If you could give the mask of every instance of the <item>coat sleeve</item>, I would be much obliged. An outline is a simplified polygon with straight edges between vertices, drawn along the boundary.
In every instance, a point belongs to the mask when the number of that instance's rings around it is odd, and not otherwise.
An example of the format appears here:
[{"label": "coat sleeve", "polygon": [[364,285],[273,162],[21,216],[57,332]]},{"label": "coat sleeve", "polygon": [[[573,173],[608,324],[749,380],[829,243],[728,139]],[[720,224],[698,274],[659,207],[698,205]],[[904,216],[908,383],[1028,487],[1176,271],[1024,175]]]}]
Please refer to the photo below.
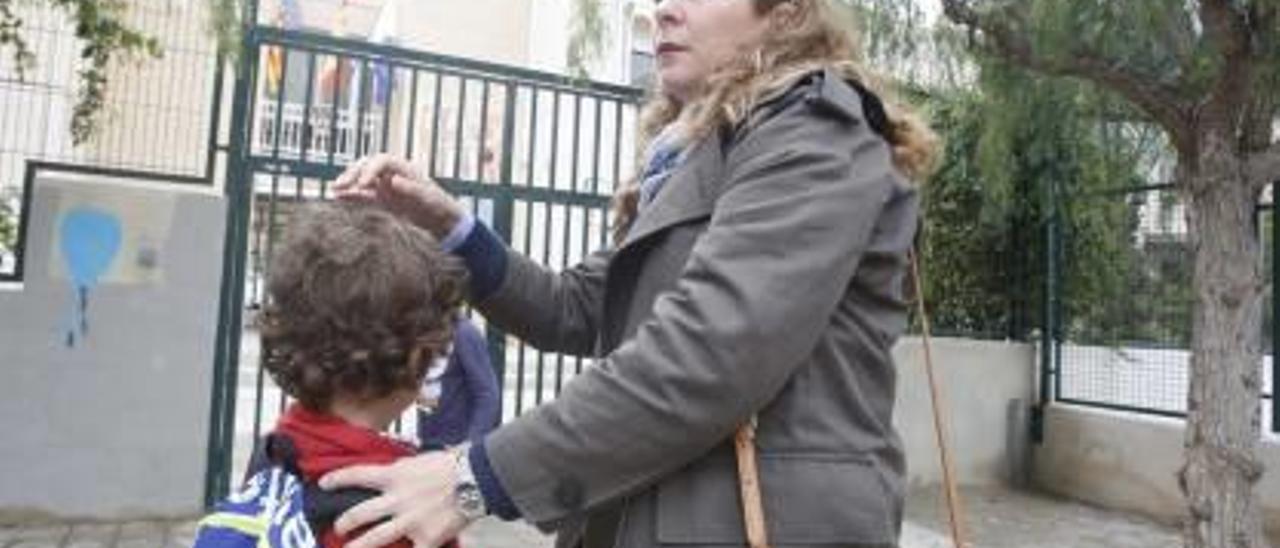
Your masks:
[{"label": "coat sleeve", "polygon": [[592,355],[597,340],[603,306],[605,276],[612,250],[595,252],[576,266],[560,272],[554,272],[513,251],[494,239],[488,252],[505,254],[502,282],[495,292],[473,303],[488,321],[540,350],[582,356]]},{"label": "coat sleeve", "polygon": [[[727,173],[706,232],[698,239],[674,288],[658,297],[651,316],[628,341],[569,384],[559,398],[492,432],[484,441],[494,472],[525,518],[545,526],[651,484],[708,451],[779,393],[793,372],[812,351],[853,276],[885,204],[901,183],[884,141],[870,131],[860,116],[838,116],[808,100],[798,100],[780,109],[745,133],[726,156]],[[564,291],[548,282],[542,290]]]}]

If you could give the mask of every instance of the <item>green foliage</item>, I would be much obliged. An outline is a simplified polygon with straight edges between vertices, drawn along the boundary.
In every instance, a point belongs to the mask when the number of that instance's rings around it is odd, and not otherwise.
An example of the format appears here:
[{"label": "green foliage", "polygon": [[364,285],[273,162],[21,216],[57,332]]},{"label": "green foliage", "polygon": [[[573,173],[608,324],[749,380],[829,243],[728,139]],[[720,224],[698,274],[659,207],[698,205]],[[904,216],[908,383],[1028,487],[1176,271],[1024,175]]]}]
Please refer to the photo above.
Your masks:
[{"label": "green foliage", "polygon": [[17,228],[17,222],[16,215],[11,206],[7,201],[0,199],[0,254],[6,254],[14,252],[16,248]]},{"label": "green foliage", "polygon": [[240,6],[238,0],[206,0],[209,4],[210,13],[209,30],[217,42],[217,51],[222,58],[227,59],[234,63],[238,61],[242,36]]},{"label": "green foliage", "polygon": [[601,56],[607,36],[608,28],[603,16],[601,0],[574,0],[574,15],[570,27],[570,35],[567,53],[567,67],[571,77],[583,79],[588,78],[588,66]]},{"label": "green foliage", "polygon": [[1134,264],[1131,219],[1134,207],[1123,200],[1098,200],[1083,208],[1063,197],[1099,195],[1108,190],[1141,184],[1139,168],[1150,147],[1143,140],[1103,132],[1105,125],[1094,113],[1106,102],[1083,87],[1026,75],[995,62],[982,65],[975,91],[955,90],[933,96],[929,101],[937,129],[948,138],[944,161],[938,174],[924,186],[926,287],[933,321],[941,331],[1022,337],[1041,316],[1048,261],[1047,222],[1056,213],[1064,238],[1057,259],[1063,266],[1065,290],[1074,297],[1065,303],[1065,314],[1078,326],[1091,326],[1110,334],[1118,329],[1106,312],[1094,305],[1122,301],[1125,280]]},{"label": "green foliage", "polygon": [[1036,51],[1058,58],[1070,57],[1085,52],[1100,58],[1109,59],[1125,68],[1148,76],[1153,84],[1187,85],[1192,93],[1206,91],[1222,62],[1212,43],[1202,39],[1194,3],[1163,0],[1076,0],[1069,2],[1046,0],[1038,0],[1022,5],[1026,32],[1032,38]]},{"label": "green foliage", "polygon": [[[70,16],[75,28],[75,35],[82,43],[80,54],[82,67],[79,71],[80,85],[70,127],[74,143],[79,144],[89,139],[97,128],[99,114],[105,101],[110,63],[117,58],[160,57],[159,41],[130,27],[124,20],[127,4],[120,0],[41,0],[63,10]],[[11,46],[19,78],[23,78],[37,60],[22,33],[22,19],[14,10],[15,0],[0,0],[0,46]]]}]

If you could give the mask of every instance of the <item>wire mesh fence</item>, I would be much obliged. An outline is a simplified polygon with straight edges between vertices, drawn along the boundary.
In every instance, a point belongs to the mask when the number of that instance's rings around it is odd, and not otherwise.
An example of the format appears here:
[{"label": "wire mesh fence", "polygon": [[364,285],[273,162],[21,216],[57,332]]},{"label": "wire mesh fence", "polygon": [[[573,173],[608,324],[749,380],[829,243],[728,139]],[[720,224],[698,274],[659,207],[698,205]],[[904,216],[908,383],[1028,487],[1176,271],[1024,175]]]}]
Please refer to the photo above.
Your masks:
[{"label": "wire mesh fence", "polygon": [[24,203],[29,197],[25,182],[29,162],[55,162],[122,170],[146,171],[189,177],[211,185],[215,152],[212,141],[217,120],[221,77],[215,40],[207,30],[208,11],[203,3],[136,0],[124,11],[127,24],[160,42],[161,58],[116,58],[108,72],[109,84],[102,109],[98,112],[99,128],[86,143],[73,144],[70,128],[80,94],[80,73],[86,66],[81,54],[83,43],[75,37],[74,22],[63,8],[44,3],[16,3],[12,8],[23,20],[22,35],[35,59],[35,64],[20,75],[11,50],[0,51],[0,228],[9,227],[0,231],[0,280],[20,280],[21,244],[18,237]]},{"label": "wire mesh fence", "polygon": [[[1141,413],[1177,417],[1185,416],[1190,376],[1194,261],[1186,215],[1186,205],[1177,190],[1167,185],[1139,189],[1068,197],[1061,201],[1060,219],[1067,229],[1061,231],[1058,304],[1056,309],[1053,387],[1056,401]],[[1272,205],[1263,203],[1256,216],[1266,288],[1262,329],[1263,357],[1257,365],[1262,373],[1261,393],[1264,430],[1273,430],[1274,365],[1272,360],[1274,300],[1273,293],[1274,230]]]}]

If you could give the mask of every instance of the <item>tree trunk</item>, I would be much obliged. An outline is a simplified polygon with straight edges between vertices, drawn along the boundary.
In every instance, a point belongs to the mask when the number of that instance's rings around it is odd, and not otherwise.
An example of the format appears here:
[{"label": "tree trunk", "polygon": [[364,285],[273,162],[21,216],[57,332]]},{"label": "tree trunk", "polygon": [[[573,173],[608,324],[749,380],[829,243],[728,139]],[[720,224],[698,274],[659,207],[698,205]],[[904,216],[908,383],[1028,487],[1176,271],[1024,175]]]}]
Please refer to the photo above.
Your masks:
[{"label": "tree trunk", "polygon": [[1263,287],[1259,241],[1254,217],[1257,195],[1242,173],[1243,159],[1233,151],[1228,139],[1205,135],[1197,158],[1181,158],[1181,183],[1189,195],[1187,215],[1195,264],[1191,370],[1186,437],[1186,459],[1178,480],[1189,506],[1190,514],[1185,533],[1187,548],[1262,548],[1268,545],[1263,535],[1259,500],[1254,489],[1264,470],[1257,453],[1260,434],[1261,311]]}]

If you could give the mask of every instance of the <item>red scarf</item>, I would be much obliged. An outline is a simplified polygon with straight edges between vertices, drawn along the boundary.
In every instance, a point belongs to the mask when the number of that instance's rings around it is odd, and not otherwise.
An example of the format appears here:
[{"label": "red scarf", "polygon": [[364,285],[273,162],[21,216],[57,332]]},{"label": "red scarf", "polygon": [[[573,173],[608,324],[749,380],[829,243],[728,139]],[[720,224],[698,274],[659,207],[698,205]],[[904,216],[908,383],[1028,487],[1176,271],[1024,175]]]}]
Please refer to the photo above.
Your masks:
[{"label": "red scarf", "polygon": [[[306,481],[318,481],[320,477],[331,471],[358,464],[389,464],[401,458],[416,455],[416,449],[409,444],[392,439],[378,432],[352,424],[336,416],[312,411],[295,402],[277,422],[276,431],[287,435],[293,443],[297,454],[297,464]],[[349,539],[339,535],[331,528],[321,533],[321,545],[325,548],[343,548]],[[385,548],[412,548],[412,542],[403,538]],[[351,538],[359,537],[362,529],[352,533]],[[456,542],[445,545],[457,548]]]}]

